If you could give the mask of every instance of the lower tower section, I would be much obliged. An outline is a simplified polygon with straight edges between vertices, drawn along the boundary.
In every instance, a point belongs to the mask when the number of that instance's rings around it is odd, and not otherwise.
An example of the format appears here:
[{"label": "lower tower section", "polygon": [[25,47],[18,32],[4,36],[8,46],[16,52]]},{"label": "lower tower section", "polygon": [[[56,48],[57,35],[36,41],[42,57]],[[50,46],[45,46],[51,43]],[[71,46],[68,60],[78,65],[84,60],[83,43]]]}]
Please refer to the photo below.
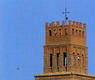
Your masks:
[{"label": "lower tower section", "polygon": [[44,73],[48,73],[63,72],[74,72],[88,74],[88,55],[87,51],[88,53],[88,48],[83,46],[75,45],[57,45],[53,46],[49,45],[48,46],[44,46],[44,52],[45,50],[44,57]]},{"label": "lower tower section", "polygon": [[83,74],[76,73],[66,72],[68,73],[64,73],[60,72],[62,73],[51,73],[43,74],[35,76],[35,80],[95,80],[95,76]]}]

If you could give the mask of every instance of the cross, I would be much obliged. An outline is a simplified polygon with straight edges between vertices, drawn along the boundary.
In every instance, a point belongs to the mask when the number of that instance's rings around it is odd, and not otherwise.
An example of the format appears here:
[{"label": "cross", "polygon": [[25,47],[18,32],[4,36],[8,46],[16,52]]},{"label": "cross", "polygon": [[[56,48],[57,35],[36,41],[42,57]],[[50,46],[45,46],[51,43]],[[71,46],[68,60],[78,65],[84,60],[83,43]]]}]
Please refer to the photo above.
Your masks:
[{"label": "cross", "polygon": [[64,9],[66,10],[62,13],[65,15],[65,21],[66,23],[68,19],[67,14],[71,13],[67,11],[67,8]]}]

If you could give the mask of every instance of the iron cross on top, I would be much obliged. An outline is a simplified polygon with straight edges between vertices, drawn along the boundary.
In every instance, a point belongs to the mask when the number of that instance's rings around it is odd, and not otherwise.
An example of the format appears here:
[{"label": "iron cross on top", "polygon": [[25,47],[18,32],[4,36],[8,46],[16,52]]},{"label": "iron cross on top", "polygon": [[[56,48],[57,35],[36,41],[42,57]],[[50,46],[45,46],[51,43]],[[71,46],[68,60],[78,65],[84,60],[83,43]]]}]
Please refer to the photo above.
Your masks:
[{"label": "iron cross on top", "polygon": [[67,11],[67,8],[64,9],[66,10],[62,13],[65,15],[65,23],[68,19],[67,14],[71,13]]}]

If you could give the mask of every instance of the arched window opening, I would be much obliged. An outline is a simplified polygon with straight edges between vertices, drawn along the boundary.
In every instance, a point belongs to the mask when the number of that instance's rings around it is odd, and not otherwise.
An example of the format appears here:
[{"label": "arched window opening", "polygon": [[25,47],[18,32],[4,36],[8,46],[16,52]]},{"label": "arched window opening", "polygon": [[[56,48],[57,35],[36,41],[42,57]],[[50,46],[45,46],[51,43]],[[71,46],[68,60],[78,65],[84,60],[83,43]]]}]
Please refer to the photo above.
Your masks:
[{"label": "arched window opening", "polygon": [[84,64],[84,55],[82,53],[82,64]]},{"label": "arched window opening", "polygon": [[50,54],[50,67],[52,67],[52,62],[53,54]]},{"label": "arched window opening", "polygon": [[77,52],[78,57],[77,58],[79,62],[80,59],[79,52],[78,54]]},{"label": "arched window opening", "polygon": [[50,29],[49,32],[49,36],[52,36],[52,33]]},{"label": "arched window opening", "polygon": [[74,29],[72,29],[72,35],[74,35]]},{"label": "arched window opening", "polygon": [[59,67],[59,53],[57,53],[57,67]]},{"label": "arched window opening", "polygon": [[57,70],[59,73],[59,55],[61,54],[57,53]]},{"label": "arched window opening", "polygon": [[64,61],[63,62],[65,63],[63,63],[65,67],[66,65],[67,67],[67,53],[64,53],[64,59],[63,57]]}]

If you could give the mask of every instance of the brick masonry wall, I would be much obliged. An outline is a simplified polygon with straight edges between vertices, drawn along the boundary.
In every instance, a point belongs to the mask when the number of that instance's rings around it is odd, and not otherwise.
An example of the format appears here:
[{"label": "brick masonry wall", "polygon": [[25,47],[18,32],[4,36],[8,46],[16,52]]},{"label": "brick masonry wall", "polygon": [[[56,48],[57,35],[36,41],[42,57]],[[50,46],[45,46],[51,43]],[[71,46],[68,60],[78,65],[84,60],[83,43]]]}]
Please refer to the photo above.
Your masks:
[{"label": "brick masonry wall", "polygon": [[62,74],[64,75],[61,74],[57,75],[59,74],[51,75],[37,76],[35,78],[35,80],[95,80],[95,76],[88,75],[80,74],[75,74],[71,73],[73,74]]},{"label": "brick masonry wall", "polygon": [[[69,20],[68,24],[67,26],[63,20],[62,25],[60,25],[60,21],[59,23],[58,21],[56,25],[54,22],[50,23],[51,24],[46,23],[46,33],[44,49],[44,65],[43,63],[44,69],[44,73],[39,75],[37,75],[35,76],[35,80],[95,80],[95,76],[88,75],[88,47],[86,45],[86,24],[84,24],[77,22]],[[50,66],[50,56],[52,53],[52,66]],[[57,53],[60,56],[58,57],[57,58]],[[58,64],[59,61],[59,66]],[[65,65],[63,64],[66,63]]]},{"label": "brick masonry wall", "polygon": [[[56,25],[53,21],[52,23],[48,25],[48,23],[46,23],[46,43],[44,47],[44,73],[55,72],[61,72],[65,71],[69,72],[73,72],[86,73],[87,75],[88,71],[88,53],[87,51],[88,49],[86,45],[86,24],[84,24],[77,22],[69,20],[68,25],[65,25],[65,24],[64,20],[61,26],[59,21]],[[67,55],[67,64],[68,65],[64,66],[64,53],[68,54]],[[52,65],[54,66],[50,67],[50,54],[53,54],[53,60]],[[57,53],[59,53],[59,67],[57,67]]]}]

